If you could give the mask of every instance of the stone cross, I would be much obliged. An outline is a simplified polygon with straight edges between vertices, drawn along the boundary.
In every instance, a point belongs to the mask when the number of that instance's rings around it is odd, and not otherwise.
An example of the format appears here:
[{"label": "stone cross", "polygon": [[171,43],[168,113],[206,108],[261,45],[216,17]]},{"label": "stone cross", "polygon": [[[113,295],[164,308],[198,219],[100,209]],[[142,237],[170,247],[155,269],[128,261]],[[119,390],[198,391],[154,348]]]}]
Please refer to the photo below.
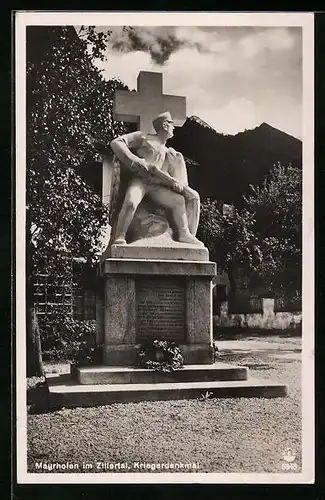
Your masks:
[{"label": "stone cross", "polygon": [[[137,92],[119,90],[115,92],[114,101],[114,116],[115,120],[137,123],[137,129],[146,132],[153,132],[152,121],[158,114],[166,111],[170,112],[173,118],[175,126],[182,126],[186,119],[186,98],[181,96],[163,95],[163,77],[162,73],[140,71],[137,81]],[[110,203],[112,187],[112,165],[110,157],[103,157],[102,180],[102,202],[105,204]]]},{"label": "stone cross", "polygon": [[171,113],[175,126],[182,126],[186,119],[186,98],[181,96],[167,95],[163,94],[163,77],[162,73],[140,71],[137,81],[137,92],[116,90],[114,100],[114,116],[115,120],[137,123],[137,129],[147,133],[153,132],[152,121],[158,114],[168,111]]}]

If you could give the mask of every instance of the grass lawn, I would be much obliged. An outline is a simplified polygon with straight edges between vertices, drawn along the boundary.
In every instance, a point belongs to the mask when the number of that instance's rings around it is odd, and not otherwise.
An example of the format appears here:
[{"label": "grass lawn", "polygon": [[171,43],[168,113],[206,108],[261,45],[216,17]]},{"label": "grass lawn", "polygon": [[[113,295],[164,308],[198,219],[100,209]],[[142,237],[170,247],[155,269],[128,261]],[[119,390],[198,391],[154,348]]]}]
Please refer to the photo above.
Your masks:
[{"label": "grass lawn", "polygon": [[[83,461],[92,464],[93,468],[87,472],[111,472],[115,470],[95,468],[98,461],[108,464],[127,464],[128,469],[115,468],[116,472],[149,472],[148,468],[139,469],[137,463],[161,464],[190,463],[197,466],[180,472],[259,472],[282,473],[283,453],[286,448],[293,448],[296,453],[297,472],[301,472],[301,396],[300,391],[301,361],[300,357],[301,339],[295,337],[286,339],[267,336],[232,342],[219,340],[220,361],[249,366],[251,376],[278,381],[289,385],[289,395],[284,398],[267,399],[261,398],[248,398],[166,401],[119,404],[92,408],[78,408],[39,413],[28,412],[28,471],[36,473],[35,462],[78,464],[79,468],[73,472],[85,472],[82,468]],[[30,398],[43,388],[35,388],[36,378],[29,381]],[[167,471],[177,473],[179,469],[170,469]],[[44,469],[37,472],[49,472]]]}]

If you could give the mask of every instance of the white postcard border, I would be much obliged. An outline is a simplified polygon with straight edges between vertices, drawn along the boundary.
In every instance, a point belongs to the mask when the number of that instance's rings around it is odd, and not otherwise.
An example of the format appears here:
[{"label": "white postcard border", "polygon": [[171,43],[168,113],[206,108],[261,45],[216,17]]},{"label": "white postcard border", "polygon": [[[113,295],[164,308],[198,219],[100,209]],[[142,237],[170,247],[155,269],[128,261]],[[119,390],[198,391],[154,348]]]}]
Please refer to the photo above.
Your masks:
[{"label": "white postcard border", "polygon": [[[19,484],[66,484],[173,483],[268,484],[300,484],[313,483],[315,467],[314,390],[314,135],[314,19],[313,13],[268,13],[168,12],[151,13],[135,12],[48,12],[24,11],[16,13],[15,33],[16,121],[16,353],[16,379],[17,393],[16,398],[17,420],[17,480]],[[89,474],[27,473],[27,467],[26,365],[25,284],[25,199],[26,183],[25,179],[26,165],[26,90],[25,86],[26,64],[26,42],[25,29],[27,25],[105,25],[198,26],[301,26],[303,30],[303,226],[303,320],[302,353],[302,473],[267,473],[176,473],[107,473]]]}]

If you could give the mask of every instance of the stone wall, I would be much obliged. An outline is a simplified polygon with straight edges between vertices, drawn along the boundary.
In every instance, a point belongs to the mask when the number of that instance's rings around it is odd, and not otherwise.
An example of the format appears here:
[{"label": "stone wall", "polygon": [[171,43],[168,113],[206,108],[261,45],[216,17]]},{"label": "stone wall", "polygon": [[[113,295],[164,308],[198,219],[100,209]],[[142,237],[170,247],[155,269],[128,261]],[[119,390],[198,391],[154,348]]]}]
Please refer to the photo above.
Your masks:
[{"label": "stone wall", "polygon": [[296,327],[302,322],[302,312],[274,312],[274,299],[266,298],[263,301],[263,313],[231,314],[228,313],[228,302],[222,302],[220,309],[220,315],[213,318],[215,327],[232,327],[251,328],[274,329],[287,329]]}]

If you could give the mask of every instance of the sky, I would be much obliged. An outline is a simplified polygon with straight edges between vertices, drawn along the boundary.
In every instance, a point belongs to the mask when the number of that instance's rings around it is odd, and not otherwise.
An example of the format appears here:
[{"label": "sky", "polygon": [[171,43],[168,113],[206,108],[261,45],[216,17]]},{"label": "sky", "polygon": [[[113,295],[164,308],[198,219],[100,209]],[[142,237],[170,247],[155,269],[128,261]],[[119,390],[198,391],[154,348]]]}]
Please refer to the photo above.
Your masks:
[{"label": "sky", "polygon": [[187,100],[187,116],[196,115],[205,121],[219,132],[226,134],[235,134],[244,130],[254,128],[264,122],[298,138],[302,136],[302,29],[298,27],[262,27],[200,26],[159,27],[142,26],[124,27],[120,26],[106,27],[97,27],[99,31],[111,30],[106,52],[107,61],[97,63],[106,79],[118,76],[131,90],[136,88],[137,77],[140,70],[163,72],[163,93],[186,96]]}]

